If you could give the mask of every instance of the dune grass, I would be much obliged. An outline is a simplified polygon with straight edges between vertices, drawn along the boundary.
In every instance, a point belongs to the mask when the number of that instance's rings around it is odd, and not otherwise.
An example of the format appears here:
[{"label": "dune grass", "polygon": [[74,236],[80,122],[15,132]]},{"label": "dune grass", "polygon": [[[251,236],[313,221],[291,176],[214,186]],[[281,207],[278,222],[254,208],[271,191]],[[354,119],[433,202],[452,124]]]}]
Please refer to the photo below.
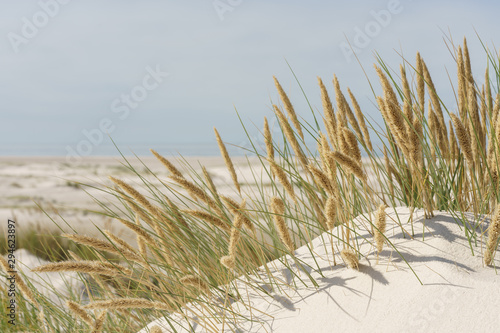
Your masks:
[{"label": "dune grass", "polygon": [[[200,324],[213,331],[212,321],[221,320],[218,309],[228,307],[229,300],[246,301],[245,296],[232,287],[236,281],[252,281],[251,275],[270,270],[265,264],[278,258],[294,273],[302,264],[293,251],[321,234],[334,240],[335,247],[331,251],[332,263],[355,269],[366,253],[359,253],[358,230],[367,230],[374,236],[371,240],[374,251],[388,245],[399,253],[385,236],[385,207],[405,206],[424,209],[426,218],[432,217],[435,210],[451,211],[462,224],[473,256],[487,252],[486,259],[491,258],[498,244],[498,222],[485,231],[481,216],[490,215],[499,204],[500,104],[499,85],[500,81],[499,58],[487,48],[488,68],[482,85],[473,77],[466,40],[464,45],[452,48],[457,66],[456,105],[443,105],[423,58],[418,53],[415,62],[405,59],[399,70],[394,71],[380,59],[375,67],[382,93],[373,98],[384,119],[383,125],[372,124],[362,112],[353,92],[342,90],[340,81],[334,76],[332,99],[326,85],[319,79],[323,110],[320,115],[312,109],[315,121],[311,124],[302,119],[276,78],[275,82],[281,102],[272,106],[282,133],[273,137],[266,118],[262,132],[264,146],[252,141],[250,151],[261,162],[262,172],[255,168],[252,173],[254,186],[244,186],[226,150],[222,135],[214,131],[234,186],[231,195],[220,193],[206,169],[197,172],[195,167],[185,163],[178,169],[162,155],[152,151],[171,173],[169,178],[158,178],[146,165],[139,172],[123,157],[128,173],[140,180],[139,184],[115,177],[102,190],[121,204],[100,203],[105,215],[124,225],[136,234],[136,244],[129,244],[117,236],[103,233],[107,240],[93,243],[78,236],[68,236],[76,243],[87,246],[97,256],[93,258],[83,254],[58,266],[60,270],[92,274],[101,288],[99,298],[82,305],[78,299],[68,300],[70,310],[61,310],[34,290],[38,304],[33,307],[20,300],[25,329],[36,329],[49,332],[74,327],[73,331],[135,332],[157,317],[171,318],[187,303],[197,303],[204,312],[199,314]],[[311,273],[304,270],[293,283],[318,286]],[[269,283],[277,293],[285,282],[268,275]],[[407,225],[400,221],[409,238],[416,234],[411,220]],[[370,224],[360,225],[352,220],[359,215],[365,215]],[[475,219],[470,225],[460,212],[473,212]],[[109,260],[103,253],[117,253],[121,263]],[[314,150],[304,143],[308,136],[318,143]],[[490,234],[487,249],[481,248],[483,234]],[[382,145],[375,145],[370,137],[381,139]],[[54,266],[44,266],[37,270],[55,270]],[[316,273],[322,274],[320,267],[312,267]],[[270,184],[264,184],[263,178],[270,178]],[[103,276],[115,276],[112,281]]]}]

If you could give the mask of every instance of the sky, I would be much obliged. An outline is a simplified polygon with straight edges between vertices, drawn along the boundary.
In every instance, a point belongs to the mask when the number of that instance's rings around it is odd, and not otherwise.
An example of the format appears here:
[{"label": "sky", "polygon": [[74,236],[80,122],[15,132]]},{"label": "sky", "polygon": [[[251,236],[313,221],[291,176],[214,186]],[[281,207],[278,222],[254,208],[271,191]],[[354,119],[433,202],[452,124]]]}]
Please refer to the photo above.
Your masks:
[{"label": "sky", "polygon": [[[225,142],[245,147],[249,144],[238,115],[246,126],[250,137],[258,139],[264,116],[273,119],[272,104],[280,102],[272,80],[275,75],[289,95],[300,117],[309,122],[312,116],[307,101],[315,111],[322,108],[316,77],[321,76],[333,96],[332,77],[336,74],[343,89],[349,86],[358,99],[364,112],[375,120],[380,120],[369,81],[374,83],[375,94],[381,94],[373,67],[377,52],[391,68],[397,70],[404,57],[413,64],[416,52],[420,51],[443,98],[454,105],[453,93],[449,80],[455,81],[456,72],[449,48],[451,37],[456,45],[467,36],[475,75],[480,83],[487,63],[481,40],[493,50],[500,45],[498,16],[500,5],[497,1],[418,1],[404,0],[374,1],[194,0],[190,1],[74,0],[41,0],[37,1],[1,1],[0,22],[0,155],[52,155],[82,156],[114,153],[110,148],[112,138],[120,149],[145,154],[150,147],[166,154],[211,154],[216,144],[213,127],[217,128]],[[355,49],[357,58],[352,54],[347,42]],[[304,95],[294,75],[304,90]]]}]

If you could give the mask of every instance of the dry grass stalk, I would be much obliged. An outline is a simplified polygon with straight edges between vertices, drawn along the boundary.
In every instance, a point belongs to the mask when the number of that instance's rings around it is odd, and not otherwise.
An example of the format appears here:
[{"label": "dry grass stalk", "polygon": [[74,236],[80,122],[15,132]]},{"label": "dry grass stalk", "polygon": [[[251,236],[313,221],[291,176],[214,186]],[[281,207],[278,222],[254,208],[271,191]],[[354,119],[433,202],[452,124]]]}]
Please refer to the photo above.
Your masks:
[{"label": "dry grass stalk", "polygon": [[[136,239],[139,251],[139,252],[143,258],[147,258],[147,245],[145,240],[140,234],[136,233]],[[137,216],[136,215],[135,222],[138,228],[139,229],[143,230],[141,226],[139,217]]]},{"label": "dry grass stalk", "polygon": [[348,92],[353,105],[356,116],[359,123],[359,126],[361,130],[361,134],[358,134],[360,138],[361,139],[362,139],[366,147],[371,151],[373,151],[373,147],[371,141],[368,129],[366,123],[364,119],[364,116],[358,103],[355,97],[349,88],[348,87]]},{"label": "dry grass stalk", "polygon": [[485,77],[485,101],[487,109],[487,113],[490,118],[490,122],[493,108],[493,98],[491,90],[490,78],[489,71],[489,67],[486,68]]},{"label": "dry grass stalk", "polygon": [[229,197],[225,196],[221,196],[221,197],[226,204],[226,206],[233,215],[240,215],[238,221],[242,221],[241,222],[246,229],[250,231],[255,232],[255,226],[250,220],[243,212],[245,209],[246,203],[246,199],[243,199],[241,203],[239,205],[236,201]]},{"label": "dry grass stalk", "polygon": [[[156,223],[153,223],[153,227],[155,227],[155,231],[162,233],[158,236],[162,236],[163,232],[158,226],[158,223],[162,223],[166,225],[171,231],[175,232],[179,232],[178,228],[167,219],[163,215],[159,209],[159,208],[150,203],[146,198],[130,185],[119,179],[110,176],[109,178],[117,185],[129,195],[137,201],[141,206],[145,208],[147,212],[157,219]],[[176,178],[185,179],[181,177],[171,176]]]},{"label": "dry grass stalk", "polygon": [[83,307],[85,309],[105,309],[110,310],[123,309],[136,308],[134,309],[143,308],[152,308],[158,310],[166,310],[171,311],[173,307],[168,304],[162,302],[156,301],[151,301],[146,299],[140,298],[115,298],[117,299],[112,299],[100,301],[96,301],[88,304]]},{"label": "dry grass stalk", "polygon": [[83,273],[93,273],[112,277],[120,275],[131,275],[132,271],[125,267],[118,264],[112,264],[107,262],[97,261],[90,261],[86,260],[84,261],[67,261],[51,263],[36,267],[37,268],[32,269],[33,272],[58,272],[73,271]]},{"label": "dry grass stalk", "polygon": [[[138,236],[142,238],[149,246],[158,247],[160,246],[157,243],[149,234],[145,229],[138,225],[120,218],[117,218],[117,220],[130,229]],[[137,224],[138,220],[136,217],[136,222]]]},{"label": "dry grass stalk", "polygon": [[489,226],[488,231],[488,237],[486,246],[486,250],[484,254],[484,262],[487,266],[492,264],[496,250],[500,235],[500,205],[497,205],[492,219]]},{"label": "dry grass stalk", "polygon": [[245,215],[240,211],[245,208],[246,200],[244,199],[240,205],[233,207],[234,213],[233,226],[231,229],[230,239],[228,248],[229,256],[235,258],[236,254],[237,244],[240,238],[240,230],[242,226],[246,224],[250,224],[252,229],[250,230],[255,231],[255,229],[251,223]]},{"label": "dry grass stalk", "polygon": [[227,255],[229,256],[225,256],[221,257],[220,262],[220,263],[228,269],[233,270],[235,267],[235,257],[233,256]]},{"label": "dry grass stalk", "polygon": [[453,129],[453,125],[451,119],[449,121],[450,134],[449,132],[448,144],[450,152],[450,160],[451,162],[455,161],[458,157],[459,152],[458,151],[458,145],[455,134]]},{"label": "dry grass stalk", "polygon": [[327,170],[327,174],[330,181],[330,183],[335,192],[336,197],[338,197],[337,171],[337,164],[335,160],[331,155],[331,151],[327,145],[322,145],[322,150],[320,151],[321,155],[321,158],[324,164],[324,169]]},{"label": "dry grass stalk", "polygon": [[439,122],[438,123],[440,129],[443,133],[444,137],[447,138],[448,134],[446,130],[446,125],[443,114],[439,97],[427,67],[424,61],[422,60],[423,67],[424,73],[424,78],[427,84],[429,96]]},{"label": "dry grass stalk", "polygon": [[384,243],[384,234],[386,230],[386,214],[385,210],[386,208],[385,204],[383,204],[379,206],[379,207],[376,214],[375,226],[377,230],[374,233],[374,238],[376,245],[378,253],[382,251]]},{"label": "dry grass stalk", "polygon": [[347,128],[342,122],[340,119],[340,113],[337,114],[338,118],[337,125],[337,131],[336,129],[337,136],[336,140],[339,150],[344,154],[349,155],[350,151],[350,147],[344,135],[344,129],[348,129]]},{"label": "dry grass stalk", "polygon": [[337,147],[338,146],[337,141],[337,135],[336,130],[337,126],[336,124],[335,115],[333,118],[335,121],[335,123],[334,124],[330,123],[327,119],[323,117],[323,122],[325,126],[328,136],[333,147]]},{"label": "dry grass stalk", "polygon": [[320,88],[323,108],[324,118],[325,127],[327,128],[327,132],[329,136],[333,145],[336,137],[336,126],[337,128],[334,110],[330,98],[326,89],[321,79],[318,76],[318,81]]},{"label": "dry grass stalk", "polygon": [[420,118],[422,119],[425,117],[423,117],[425,113],[425,86],[424,75],[423,64],[422,59],[419,52],[417,52],[416,59],[416,71],[417,93],[420,112]]},{"label": "dry grass stalk", "polygon": [[186,275],[179,280],[180,283],[185,285],[194,287],[198,289],[200,291],[206,294],[210,294],[210,289],[208,285],[208,284],[199,277],[192,275]]},{"label": "dry grass stalk", "polygon": [[176,176],[179,177],[183,177],[183,175],[172,163],[152,149],[150,149],[150,150],[155,157],[162,163],[171,174]]},{"label": "dry grass stalk", "polygon": [[117,188],[116,186],[115,191],[120,194],[121,198],[125,201],[126,204],[132,211],[136,216],[136,217],[140,219],[150,226],[152,227],[156,224],[150,217],[144,209],[142,208],[131,199],[124,193]]},{"label": "dry grass stalk", "polygon": [[80,244],[89,246],[97,250],[110,252],[111,253],[120,254],[120,251],[110,243],[96,238],[82,235],[74,234],[61,234],[61,236],[70,239],[74,242]]},{"label": "dry grass stalk", "polygon": [[388,179],[388,182],[387,182],[389,189],[389,194],[392,196],[390,197],[394,197],[394,188],[392,174],[391,170],[391,166],[386,147],[384,145],[384,162]]},{"label": "dry grass stalk", "polygon": [[412,127],[409,128],[410,132],[409,131],[410,160],[414,168],[418,168],[423,166],[423,153],[421,141],[423,137],[423,129],[421,121],[419,119],[415,118],[413,121]]},{"label": "dry grass stalk", "polygon": [[271,209],[274,215],[273,215],[276,227],[280,238],[283,244],[285,245],[289,252],[293,252],[295,248],[288,228],[285,222],[284,214],[285,210],[285,206],[282,200],[276,196],[271,199]]},{"label": "dry grass stalk", "polygon": [[240,185],[238,181],[236,172],[234,166],[225,146],[216,128],[214,126],[214,130],[216,137],[217,141],[221,154],[223,157],[227,168],[230,173],[232,179],[235,186],[239,193],[241,193],[241,190]]},{"label": "dry grass stalk", "polygon": [[[389,82],[386,76],[380,67],[375,66],[376,70],[381,82],[384,93],[384,100],[383,107],[381,107],[381,112],[397,142],[398,146],[402,149],[406,156],[408,155],[408,149],[406,145],[408,143],[408,139],[405,120],[402,115],[402,112],[399,106],[396,95]],[[383,103],[377,98],[379,105]]]},{"label": "dry grass stalk", "polygon": [[482,135],[480,139],[481,141],[481,147],[485,147],[486,140],[485,136],[488,130],[487,126],[488,114],[487,106],[486,101],[486,95],[485,91],[484,86],[484,84],[481,90],[481,105],[480,109],[481,113],[481,131]]},{"label": "dry grass stalk", "polygon": [[[92,278],[99,286],[101,289],[106,291],[109,293],[113,293],[113,292],[108,284],[104,281],[102,277],[96,274],[89,274]],[[83,259],[75,253],[74,252],[69,250],[68,252],[69,252],[71,258],[76,261],[82,261]],[[90,290],[90,287],[86,284],[89,282],[85,282],[85,286],[87,290]]]},{"label": "dry grass stalk", "polygon": [[285,189],[286,191],[291,197],[294,201],[297,201],[294,190],[284,170],[273,160],[269,160],[270,165],[272,173],[278,178],[278,180]]},{"label": "dry grass stalk", "polygon": [[9,265],[8,261],[0,254],[0,265],[6,274],[14,276],[16,285],[27,300],[33,305],[39,309],[39,304],[36,300],[31,290],[27,285],[24,280],[21,276],[15,269],[16,267]]},{"label": "dry grass stalk", "polygon": [[438,145],[439,135],[437,132],[438,130],[438,122],[437,117],[433,111],[431,102],[429,100],[428,107],[428,122],[430,138],[430,146],[431,156],[433,160],[436,160],[436,145]]},{"label": "dry grass stalk", "polygon": [[281,125],[283,131],[291,146],[294,151],[296,156],[299,160],[303,167],[306,168],[307,164],[307,160],[290,126],[290,125],[284,115],[279,108],[275,105],[273,105],[276,115]]},{"label": "dry grass stalk", "polygon": [[464,36],[463,47],[464,57],[465,75],[468,82],[469,83],[473,83],[474,81],[472,73],[470,58],[466,39]]},{"label": "dry grass stalk", "polygon": [[229,256],[231,256],[235,257],[236,253],[237,245],[241,235],[240,230],[242,223],[240,216],[242,216],[239,214],[235,216],[233,223],[233,228],[232,226],[229,242],[228,248]]},{"label": "dry grass stalk", "polygon": [[362,168],[355,160],[348,156],[340,152],[336,151],[335,152],[331,152],[330,155],[331,156],[343,167],[347,168],[349,172],[353,174],[364,182],[366,182],[367,178],[366,174]]},{"label": "dry grass stalk", "polygon": [[356,136],[355,135],[350,129],[346,128],[343,129],[343,134],[346,142],[349,148],[349,152],[348,155],[351,156],[361,165],[362,161],[361,153]]},{"label": "dry grass stalk", "polygon": [[115,246],[117,246],[122,250],[127,251],[133,254],[137,254],[137,249],[133,248],[130,244],[123,239],[118,236],[117,236],[112,232],[109,230],[104,230],[104,234],[113,242],[115,243]]},{"label": "dry grass stalk", "polygon": [[272,139],[272,135],[269,126],[268,121],[266,117],[264,117],[264,138],[266,147],[267,157],[270,159],[274,160],[274,148]]},{"label": "dry grass stalk", "polygon": [[129,245],[126,241],[119,237],[115,235],[110,231],[109,230],[105,230],[104,232],[106,236],[114,242],[118,247],[121,254],[125,258],[132,261],[145,265],[147,264],[145,260],[139,255],[136,249]]},{"label": "dry grass stalk", "polygon": [[245,210],[246,206],[246,199],[243,199],[240,204],[239,209],[240,219],[243,225],[246,229],[252,231],[250,232],[255,232],[255,227],[254,225],[243,211]]},{"label": "dry grass stalk", "polygon": [[190,228],[188,224],[185,220],[180,212],[180,210],[177,206],[177,205],[172,202],[168,197],[165,197],[167,204],[170,209],[172,217],[184,227],[185,229],[190,230]]},{"label": "dry grass stalk", "polygon": [[312,165],[309,165],[308,167],[310,171],[313,175],[316,182],[319,186],[325,190],[325,192],[332,196],[335,195],[333,188],[332,188],[330,180],[328,176],[321,170]]},{"label": "dry grass stalk", "polygon": [[[335,95],[338,112],[337,117],[337,122],[339,122],[340,121],[343,126],[347,126],[347,121],[348,105],[344,96],[341,90],[339,82],[335,74],[334,75],[333,82],[335,90]],[[339,135],[338,132],[337,135]]]},{"label": "dry grass stalk", "polygon": [[203,189],[196,185],[192,182],[184,178],[173,176],[169,177],[179,185],[187,191],[192,198],[196,200],[199,199],[206,203],[209,207],[219,215],[223,215],[223,214],[215,200],[210,197]]},{"label": "dry grass stalk", "polygon": [[214,196],[218,196],[218,192],[216,187],[211,176],[205,166],[202,166],[202,170],[204,177],[209,189],[212,193]]},{"label": "dry grass stalk", "polygon": [[336,162],[329,154],[331,151],[327,138],[320,132],[320,139],[318,143],[318,151],[319,151],[323,169],[324,169],[328,177],[332,187],[335,188],[336,186]]},{"label": "dry grass stalk", "polygon": [[240,207],[240,206],[235,200],[230,197],[222,195],[221,197],[222,199],[226,204],[227,209],[234,215],[237,214]]},{"label": "dry grass stalk", "polygon": [[319,139],[317,145],[318,151],[320,156],[322,167],[323,169],[327,170],[328,168],[328,161],[326,157],[327,152],[331,151],[330,147],[328,143],[328,139],[326,137],[323,133],[319,132]]},{"label": "dry grass stalk", "polygon": [[118,248],[112,244],[108,242],[92,237],[76,234],[62,234],[61,236],[71,240],[77,243],[91,247],[97,250],[104,251],[115,254],[119,255],[123,255],[129,259],[135,261],[140,260],[134,253],[129,251]]},{"label": "dry grass stalk", "polygon": [[345,109],[347,117],[348,120],[354,130],[358,136],[361,141],[363,137],[361,130],[361,129],[355,115],[354,114],[349,105],[344,95],[342,95],[343,103],[345,105]]},{"label": "dry grass stalk", "polygon": [[466,84],[467,80],[465,70],[465,66],[463,57],[463,53],[461,48],[459,45],[457,53],[457,67],[458,89],[458,106],[460,119],[464,122],[467,117],[467,89],[468,85]]},{"label": "dry grass stalk", "polygon": [[158,326],[156,325],[152,327],[150,331],[152,333],[163,333],[163,330]]},{"label": "dry grass stalk", "polygon": [[411,126],[409,125],[413,123],[413,120],[412,96],[410,86],[407,78],[405,68],[401,65],[400,64],[401,81],[402,81],[404,100],[403,107],[403,111],[405,115],[408,124],[407,129],[409,131],[411,130]]},{"label": "dry grass stalk", "polygon": [[359,261],[357,256],[349,249],[345,249],[340,252],[342,258],[348,267],[352,269],[359,269]]},{"label": "dry grass stalk", "polygon": [[304,140],[304,136],[303,135],[301,126],[294,109],[292,104],[289,99],[287,95],[280,84],[274,75],[273,78],[281,100],[282,100],[283,105],[289,116],[300,137]]},{"label": "dry grass stalk", "polygon": [[469,126],[469,134],[471,139],[471,143],[472,153],[476,164],[480,167],[480,162],[482,154],[481,152],[483,148],[482,143],[482,139],[483,135],[481,126],[481,122],[479,113],[479,109],[476,92],[472,83],[470,82],[468,99],[469,103],[469,115],[470,119]]},{"label": "dry grass stalk", "polygon": [[460,120],[455,114],[451,113],[450,114],[451,119],[455,128],[456,135],[462,151],[467,162],[471,165],[473,164],[473,156],[470,137],[465,127]]},{"label": "dry grass stalk", "polygon": [[223,230],[228,232],[230,231],[230,227],[223,220],[218,217],[206,212],[198,210],[183,210],[182,212],[186,214],[188,214],[196,218],[201,219]]},{"label": "dry grass stalk", "polygon": [[72,301],[68,300],[66,304],[71,311],[73,313],[79,318],[83,320],[87,325],[92,326],[93,326],[93,321],[91,316],[78,304]]},{"label": "dry grass stalk", "polygon": [[495,105],[493,109],[492,116],[490,123],[491,124],[496,124],[500,110],[500,93],[497,93],[495,103]]},{"label": "dry grass stalk", "polygon": [[107,312],[107,310],[103,310],[97,317],[92,329],[92,333],[98,333],[102,332],[103,327]]},{"label": "dry grass stalk", "polygon": [[327,225],[329,230],[332,230],[335,226],[336,217],[337,213],[336,205],[336,201],[334,197],[328,197],[326,201],[324,212],[325,212],[326,220]]}]

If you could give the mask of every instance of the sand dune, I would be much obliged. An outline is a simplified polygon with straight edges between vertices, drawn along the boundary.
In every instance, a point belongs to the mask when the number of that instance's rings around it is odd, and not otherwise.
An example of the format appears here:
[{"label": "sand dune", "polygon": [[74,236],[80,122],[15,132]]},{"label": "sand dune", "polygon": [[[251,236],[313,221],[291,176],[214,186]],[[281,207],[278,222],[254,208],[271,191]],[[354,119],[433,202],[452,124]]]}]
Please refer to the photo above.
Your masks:
[{"label": "sand dune", "polygon": [[[303,264],[301,270],[296,264],[291,272],[279,261],[286,260],[293,262],[291,256],[270,262],[271,273],[284,282],[280,291],[268,284],[265,273],[251,281],[237,279],[231,286],[244,295],[244,300],[233,303],[213,318],[202,308],[191,304],[183,310],[189,321],[177,314],[171,318],[178,322],[173,327],[180,332],[226,331],[231,332],[333,332],[496,332],[500,326],[500,316],[495,306],[500,298],[500,280],[495,268],[483,266],[482,245],[478,242],[473,255],[459,221],[449,214],[436,211],[436,217],[429,220],[423,220],[423,211],[417,210],[414,214],[416,235],[413,241],[402,229],[409,230],[408,220],[411,214],[407,208],[388,209],[388,227],[387,236],[400,253],[385,245],[379,257],[371,243],[373,238],[366,232],[360,232],[358,238],[361,243],[360,251],[365,256],[361,259],[359,271],[346,268],[336,252],[337,266],[333,265],[332,246],[329,235],[323,234],[312,241],[310,250],[307,245],[295,250],[296,259]],[[139,332],[145,333],[156,324],[169,333],[173,331],[165,319],[158,319]],[[304,271],[308,271],[318,283],[318,287],[314,287]],[[495,266],[500,265],[500,256],[497,252]],[[233,311],[247,319],[235,318]],[[486,222],[478,227],[483,230],[488,226]],[[322,276],[316,271],[321,268]],[[402,227],[395,222],[402,221]],[[358,216],[359,223],[364,218]]]}]

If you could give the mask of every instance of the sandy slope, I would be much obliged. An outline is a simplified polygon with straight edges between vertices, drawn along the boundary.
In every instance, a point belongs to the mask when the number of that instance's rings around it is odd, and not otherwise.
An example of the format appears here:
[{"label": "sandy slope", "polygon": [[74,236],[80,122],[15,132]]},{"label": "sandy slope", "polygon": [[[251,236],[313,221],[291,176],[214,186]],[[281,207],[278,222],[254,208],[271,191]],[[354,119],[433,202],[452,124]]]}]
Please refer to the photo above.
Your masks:
[{"label": "sandy slope", "polygon": [[[236,287],[246,298],[244,303],[253,305],[247,309],[242,302],[235,302],[228,308],[244,316],[251,317],[252,321],[235,319],[229,310],[219,313],[219,320],[206,318],[201,320],[204,312],[192,305],[185,308],[195,332],[206,332],[209,327],[215,331],[258,332],[461,332],[500,332],[500,274],[492,267],[483,267],[480,239],[474,248],[475,256],[471,254],[467,239],[453,217],[446,213],[437,212],[434,219],[423,221],[423,211],[415,211],[415,239],[404,238],[401,227],[394,222],[399,219],[406,230],[410,230],[408,208],[389,209],[388,230],[386,234],[416,273],[414,274],[398,253],[386,245],[378,259],[371,242],[373,238],[366,232],[360,232],[361,253],[367,256],[362,258],[359,271],[347,269],[337,255],[337,266],[332,266],[331,242],[325,233],[312,241],[315,261],[306,245],[296,250],[296,256],[314,277],[319,285],[316,289],[303,272],[295,266],[291,273],[278,259],[271,263],[273,275],[295,287],[283,287],[283,292],[278,292],[266,282],[265,274],[253,281],[236,281]],[[158,320],[139,332],[145,333],[154,325],[159,325],[166,331],[171,331],[163,318]],[[179,316],[174,316],[185,328],[189,324]],[[321,268],[323,277],[313,271],[317,266]],[[495,265],[500,265],[500,255],[497,250]],[[487,226],[486,222],[479,227],[484,230]],[[175,328],[184,331],[180,324]],[[205,322],[206,327],[195,322]],[[422,242],[422,231],[426,233]],[[268,290],[267,296],[262,290]]]}]

